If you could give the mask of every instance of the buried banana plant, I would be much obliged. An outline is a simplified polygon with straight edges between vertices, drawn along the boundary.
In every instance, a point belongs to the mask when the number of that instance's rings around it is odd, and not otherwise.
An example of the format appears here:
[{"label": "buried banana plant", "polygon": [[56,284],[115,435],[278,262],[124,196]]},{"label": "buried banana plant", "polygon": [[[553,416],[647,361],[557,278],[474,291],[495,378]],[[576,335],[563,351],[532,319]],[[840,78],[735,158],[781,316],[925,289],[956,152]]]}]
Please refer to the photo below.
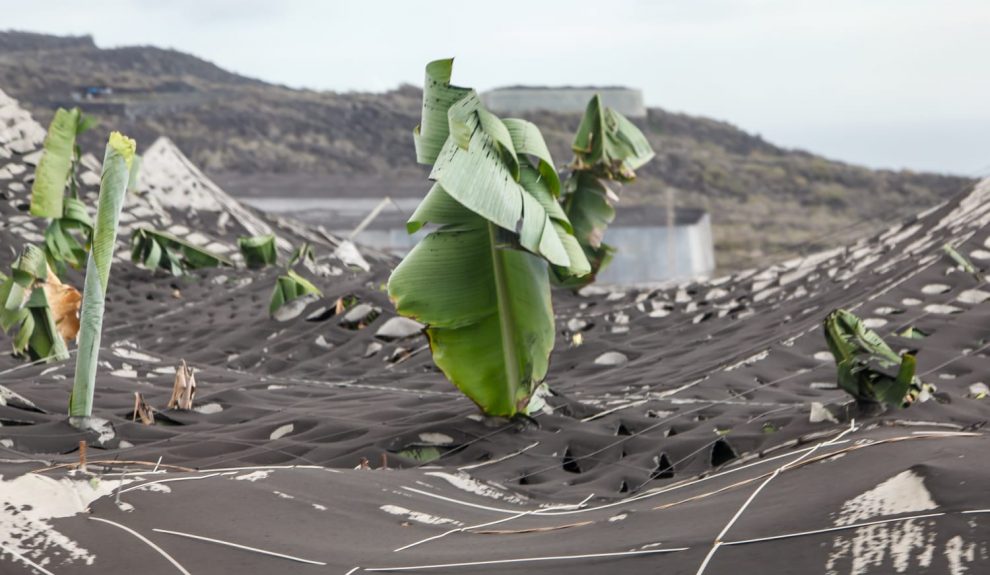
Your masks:
[{"label": "buried banana plant", "polygon": [[274,233],[265,235],[238,238],[238,245],[241,253],[244,258],[246,266],[250,269],[260,269],[277,263],[277,253]]},{"label": "buried banana plant", "polygon": [[78,187],[75,175],[76,167],[80,160],[80,149],[76,141],[78,136],[94,125],[93,119],[82,114],[78,107],[71,110],[59,108],[56,112],[50,125],[43,144],[43,153],[36,170],[32,191],[30,214],[46,218],[61,218],[64,211],[64,194],[69,184],[71,197],[77,197]]},{"label": "buried banana plant", "polygon": [[160,268],[176,276],[181,276],[188,270],[226,266],[233,266],[233,262],[226,258],[190,243],[169,233],[139,226],[133,232],[131,238],[131,257],[133,262],[142,264],[148,269],[154,271]]},{"label": "buried banana plant", "polygon": [[13,350],[16,355],[26,355],[34,360],[60,361],[68,358],[67,342],[75,338],[79,328],[78,313],[81,297],[76,289],[61,282],[48,265],[43,250],[30,244],[13,263],[10,278],[0,274],[0,328],[7,333],[17,329],[13,339]]},{"label": "buried banana plant", "polygon": [[293,269],[296,264],[301,264],[312,272],[315,265],[315,256],[311,247],[308,243],[304,243],[294,251],[285,268],[285,273],[276,279],[276,284],[270,299],[269,314],[275,317],[277,311],[284,305],[300,297],[310,294],[322,297],[323,292],[311,282]]},{"label": "buried banana plant", "polygon": [[547,374],[555,331],[546,261],[559,266],[577,277],[591,270],[557,198],[561,187],[552,159],[539,130],[526,120],[500,119],[483,107],[475,91],[450,85],[452,60],[438,60],[427,65],[421,125],[413,132],[418,162],[433,165],[430,177],[435,183],[406,225],[411,234],[428,223],[438,226],[405,257],[389,278],[388,290],[398,312],[426,324],[434,361],[447,378],[489,415],[509,417],[526,410],[534,391]]},{"label": "buried banana plant", "polygon": [[43,146],[43,153],[36,170],[31,197],[30,214],[51,220],[45,232],[45,249],[47,258],[52,265],[61,269],[65,263],[79,269],[85,260],[93,225],[84,205],[78,196],[77,172],[82,153],[76,139],[95,124],[93,118],[82,114],[77,107],[70,110],[58,108],[50,125]]},{"label": "buried banana plant", "polygon": [[91,251],[88,258],[80,319],[81,324],[74,381],[69,404],[70,420],[84,426],[91,415],[106,295],[116,242],[119,219],[131,174],[131,170],[136,150],[136,142],[117,132],[111,132],[107,146],[102,167],[101,183]]},{"label": "buried banana plant", "polygon": [[569,287],[580,287],[594,281],[595,277],[611,260],[615,249],[602,241],[605,231],[615,216],[615,207],[618,197],[610,186],[610,182],[627,183],[636,179],[635,171],[654,157],[654,152],[642,132],[626,118],[611,108],[604,106],[597,93],[589,102],[572,145],[575,156],[570,168],[570,173],[563,186],[561,202],[583,251],[591,266],[591,274],[576,276],[565,267],[553,266],[554,277],[558,282]]},{"label": "buried banana plant", "polygon": [[905,407],[919,400],[923,401],[935,390],[931,385],[922,383],[916,375],[916,358],[911,352],[899,355],[875,332],[867,328],[857,316],[843,309],[839,309],[829,314],[824,322],[824,332],[828,346],[836,361],[838,385],[854,398],[860,408],[868,412],[876,412],[886,406]]}]

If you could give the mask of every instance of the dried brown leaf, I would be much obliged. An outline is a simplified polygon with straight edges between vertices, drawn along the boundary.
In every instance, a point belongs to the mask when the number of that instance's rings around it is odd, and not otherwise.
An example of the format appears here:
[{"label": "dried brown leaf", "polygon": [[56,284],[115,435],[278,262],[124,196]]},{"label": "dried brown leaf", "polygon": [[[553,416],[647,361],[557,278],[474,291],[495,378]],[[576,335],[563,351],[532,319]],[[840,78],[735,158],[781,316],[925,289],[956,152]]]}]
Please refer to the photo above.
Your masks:
[{"label": "dried brown leaf", "polygon": [[79,311],[81,307],[81,294],[75,287],[62,283],[49,267],[46,282],[42,284],[56,327],[64,341],[68,342],[75,339],[80,329],[79,316]]}]

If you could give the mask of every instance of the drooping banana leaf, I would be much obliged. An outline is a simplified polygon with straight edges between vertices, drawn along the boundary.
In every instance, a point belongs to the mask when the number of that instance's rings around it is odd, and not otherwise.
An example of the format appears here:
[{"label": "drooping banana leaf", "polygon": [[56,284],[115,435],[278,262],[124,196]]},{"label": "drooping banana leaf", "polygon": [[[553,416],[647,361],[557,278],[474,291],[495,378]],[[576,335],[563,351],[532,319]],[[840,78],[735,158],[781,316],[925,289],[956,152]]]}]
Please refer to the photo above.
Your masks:
[{"label": "drooping banana leaf", "polygon": [[238,238],[238,245],[242,255],[248,268],[253,269],[260,269],[270,265],[275,265],[277,261],[277,253],[274,234],[268,234],[266,235]]},{"label": "drooping banana leaf", "polygon": [[609,185],[608,181],[629,182],[635,179],[635,170],[650,160],[655,155],[647,139],[638,128],[618,112],[603,105],[600,97],[596,94],[589,102],[572,146],[575,156],[561,199],[565,213],[573,226],[574,234],[591,266],[591,273],[577,278],[567,270],[557,266],[553,267],[555,281],[560,285],[577,288],[592,282],[600,271],[607,266],[615,252],[614,248],[603,242],[605,231],[615,216],[615,205],[619,199]]},{"label": "drooping banana leaf", "polygon": [[69,418],[87,418],[91,416],[106,295],[117,235],[119,219],[125,198],[136,147],[135,141],[117,132],[111,132],[102,165],[101,183],[92,246],[88,259],[80,320],[79,346],[74,381],[69,406]]},{"label": "drooping banana leaf", "polygon": [[139,227],[133,230],[131,241],[131,253],[132,261],[142,264],[150,270],[163,269],[175,276],[182,276],[186,270],[226,266],[233,266],[233,262],[227,258],[194,245],[169,233],[144,227]]},{"label": "drooping banana leaf", "polygon": [[[33,360],[60,361],[68,358],[67,347],[46,294],[47,289],[39,289],[50,276],[43,250],[30,244],[13,264],[10,277],[4,276],[0,286],[0,329],[8,333],[17,328],[13,340],[13,350],[16,355],[27,355]],[[60,309],[60,313],[65,313],[65,309]],[[63,294],[52,293],[57,297]]]},{"label": "drooping banana leaf", "polygon": [[572,233],[572,225],[556,201],[561,186],[540,130],[523,120],[502,120],[484,108],[474,91],[450,86],[451,60],[442,60],[428,64],[422,123],[415,133],[418,161],[434,165],[430,177],[436,183],[406,225],[411,234],[428,223],[439,226],[412,250],[391,275],[387,289],[399,313],[426,324],[435,363],[455,385],[489,415],[510,416],[525,410],[534,389],[546,376],[555,333],[546,262],[551,261],[581,276],[591,269]]},{"label": "drooping banana leaf", "polygon": [[306,294],[314,294],[322,296],[322,291],[308,280],[291,269],[287,269],[285,274],[277,278],[275,287],[270,299],[269,314],[274,315],[276,311],[285,304]]},{"label": "drooping banana leaf", "polygon": [[80,125],[81,113],[77,107],[70,110],[59,108],[56,112],[50,125],[43,146],[43,153],[35,174],[35,180],[32,186],[30,213],[35,216],[49,218],[60,218],[63,214],[63,200],[66,187],[71,175],[77,132]]},{"label": "drooping banana leaf", "polygon": [[81,268],[86,259],[88,252],[88,246],[92,233],[93,223],[81,200],[67,196],[64,200],[64,212],[60,218],[52,220],[45,232],[45,248],[49,263],[56,267],[60,267],[63,263],[77,269]]},{"label": "drooping banana leaf", "polygon": [[913,354],[897,355],[876,332],[867,328],[857,316],[841,308],[829,314],[824,322],[824,331],[827,344],[836,361],[838,385],[861,403],[883,404],[898,407],[910,405],[924,394],[931,392],[934,388],[924,383],[915,375],[916,361]]}]

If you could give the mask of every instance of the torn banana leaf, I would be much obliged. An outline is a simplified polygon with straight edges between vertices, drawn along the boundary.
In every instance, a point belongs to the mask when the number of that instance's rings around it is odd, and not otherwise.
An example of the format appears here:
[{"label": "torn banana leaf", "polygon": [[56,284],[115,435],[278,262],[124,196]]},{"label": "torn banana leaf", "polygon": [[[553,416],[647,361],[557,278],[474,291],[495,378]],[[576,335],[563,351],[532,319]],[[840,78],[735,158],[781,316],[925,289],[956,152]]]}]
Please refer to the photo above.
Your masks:
[{"label": "torn banana leaf", "polygon": [[534,391],[546,375],[555,334],[546,261],[556,264],[581,277],[591,269],[574,235],[572,225],[556,200],[561,186],[544,139],[534,124],[521,120],[502,120],[483,107],[475,91],[449,85],[452,60],[429,63],[423,99],[423,119],[415,134],[418,161],[434,165],[429,178],[436,183],[406,225],[411,234],[429,223],[438,226],[407,255],[389,278],[388,291],[400,314],[426,324],[434,361],[448,379],[489,415],[504,416],[525,412]]},{"label": "torn banana leaf", "polygon": [[81,268],[86,260],[93,229],[93,222],[86,210],[85,206],[78,198],[66,197],[64,201],[64,211],[62,217],[52,220],[45,232],[45,248],[49,262],[56,267],[63,267],[59,264],[65,263],[76,269]]},{"label": "torn banana leaf", "polygon": [[82,115],[77,107],[70,110],[59,108],[54,115],[43,144],[43,153],[36,170],[34,182],[32,186],[30,213],[35,216],[47,218],[60,218],[64,214],[63,201],[66,187],[72,172],[77,133]]},{"label": "torn banana leaf", "polygon": [[233,266],[233,262],[224,257],[194,245],[169,233],[141,227],[134,230],[131,240],[132,251],[131,253],[132,261],[142,264],[150,270],[162,269],[176,276],[182,276],[186,270],[225,266]]},{"label": "torn banana leaf", "polygon": [[284,275],[278,277],[270,300],[269,313],[272,315],[285,304],[306,294],[314,294],[322,296],[322,291],[308,280],[291,269],[288,269]]},{"label": "torn banana leaf", "polygon": [[573,167],[576,171],[594,170],[601,177],[615,180],[630,181],[635,178],[635,170],[639,168],[653,158],[655,154],[646,138],[639,129],[620,113],[602,103],[600,96],[596,94],[589,102],[572,145],[575,156]]},{"label": "torn banana leaf", "polygon": [[839,309],[828,315],[824,322],[825,337],[829,348],[835,359],[837,367],[837,377],[839,386],[861,403],[905,407],[920,399],[924,400],[935,388],[922,382],[916,375],[916,359],[912,353],[897,355],[877,333],[867,328],[860,319],[848,311]]},{"label": "torn banana leaf", "polygon": [[[13,350],[16,355],[27,355],[33,360],[46,359],[52,361],[68,359],[68,350],[46,293],[50,293],[58,305],[59,320],[65,321],[65,334],[75,336],[70,327],[72,323],[79,325],[74,313],[78,308],[78,292],[59,283],[63,289],[53,287],[51,292],[45,284],[45,279],[52,277],[42,250],[35,246],[28,246],[12,266],[11,275],[0,282],[0,327],[5,332],[17,331],[13,337]],[[75,304],[68,301],[74,298]]]},{"label": "torn banana leaf", "polygon": [[261,269],[270,265],[275,265],[277,261],[277,253],[274,234],[268,234],[266,235],[238,238],[238,246],[248,268],[253,269]]},{"label": "torn banana leaf", "polygon": [[572,146],[575,155],[570,174],[564,185],[561,200],[566,216],[573,226],[574,234],[591,267],[591,273],[578,278],[564,267],[553,266],[554,280],[559,285],[577,289],[594,281],[598,273],[606,267],[616,250],[603,242],[605,232],[615,217],[615,205],[619,199],[609,185],[610,181],[629,182],[635,179],[635,170],[653,158],[654,153],[647,139],[638,128],[618,112],[603,105],[600,97],[596,94],[589,102]]},{"label": "torn banana leaf", "polygon": [[315,252],[312,247],[308,242],[304,242],[294,250],[288,261],[287,267],[291,268],[301,262],[305,268],[313,273],[316,273],[316,259]]}]

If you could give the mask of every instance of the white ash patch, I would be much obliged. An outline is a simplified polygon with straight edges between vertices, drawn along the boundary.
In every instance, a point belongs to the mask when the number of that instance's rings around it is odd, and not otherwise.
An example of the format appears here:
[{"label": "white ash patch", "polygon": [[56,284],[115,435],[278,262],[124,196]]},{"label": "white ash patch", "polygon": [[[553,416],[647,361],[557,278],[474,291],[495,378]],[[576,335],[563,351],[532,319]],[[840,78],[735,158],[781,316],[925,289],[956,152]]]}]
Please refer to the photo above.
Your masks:
[{"label": "white ash patch", "polygon": [[929,304],[923,309],[927,312],[933,314],[939,314],[946,315],[958,313],[964,311],[960,308],[955,306],[943,304]]},{"label": "white ash patch", "polygon": [[483,483],[472,478],[467,473],[458,473],[454,474],[445,472],[433,471],[425,474],[443,479],[455,487],[464,491],[487,498],[515,503],[524,503],[525,499],[516,495],[508,493],[487,483]]},{"label": "white ash patch", "polygon": [[923,294],[930,295],[935,295],[945,293],[951,290],[950,286],[946,284],[934,283],[936,284],[928,284],[924,286],[921,290]]},{"label": "white ash patch", "polygon": [[211,402],[193,408],[194,411],[202,414],[209,415],[218,413],[223,410],[223,406],[219,403],[215,402]]},{"label": "white ash patch", "polygon": [[976,305],[982,303],[988,299],[990,299],[990,293],[977,289],[970,289],[962,292],[957,296],[956,300],[963,303]]},{"label": "white ash patch", "polygon": [[976,561],[976,547],[975,543],[966,543],[961,536],[957,535],[949,540],[946,544],[943,553],[948,563],[950,575],[963,575],[969,571],[966,564]]},{"label": "white ash patch", "polygon": [[162,361],[154,356],[143,352],[137,349],[137,346],[130,342],[126,341],[119,341],[113,345],[113,354],[122,359],[128,359],[132,361],[140,361],[146,363],[159,363]]},{"label": "white ash patch", "polygon": [[770,351],[768,349],[748,357],[741,361],[730,365],[724,368],[724,371],[732,371],[744,366],[749,366],[765,359],[769,356]]},{"label": "white ash patch", "polygon": [[[855,529],[851,535],[840,535],[835,538],[826,565],[826,574],[848,573],[852,575],[864,575],[890,561],[896,573],[906,573],[915,565],[922,569],[930,566],[933,556],[935,535],[934,522],[922,519],[913,519],[905,521],[866,526]],[[939,508],[924,484],[923,478],[910,469],[890,478],[871,489],[845,502],[834,522],[836,526],[845,526],[893,515],[929,511]]]},{"label": "white ash patch", "polygon": [[419,439],[423,444],[438,446],[445,446],[454,444],[454,439],[446,434],[435,432],[425,432],[419,434]]},{"label": "white ash patch", "polygon": [[383,505],[378,508],[391,515],[403,516],[408,520],[429,525],[446,525],[463,526],[462,522],[448,518],[440,517],[417,511],[413,511],[403,507],[394,505]]},{"label": "white ash patch", "polygon": [[93,501],[110,494],[120,485],[129,483],[129,480],[77,480],[66,478],[56,479],[38,474],[29,473],[8,481],[0,481],[0,547],[14,551],[30,559],[39,565],[51,567],[56,556],[62,564],[78,562],[93,565],[96,556],[73,540],[57,530],[49,521],[57,518],[69,517],[84,512]]},{"label": "white ash patch", "polygon": [[276,440],[293,432],[294,430],[294,423],[290,423],[281,426],[272,431],[270,435],[270,440]]},{"label": "white ash patch", "polygon": [[167,494],[172,492],[171,488],[167,485],[163,483],[149,483],[135,488],[135,490],[152,492],[163,493]]},{"label": "white ash patch", "polygon": [[233,479],[238,480],[249,481],[253,482],[266,479],[273,473],[273,470],[257,470],[251,472],[244,475],[240,475],[233,478]]}]

